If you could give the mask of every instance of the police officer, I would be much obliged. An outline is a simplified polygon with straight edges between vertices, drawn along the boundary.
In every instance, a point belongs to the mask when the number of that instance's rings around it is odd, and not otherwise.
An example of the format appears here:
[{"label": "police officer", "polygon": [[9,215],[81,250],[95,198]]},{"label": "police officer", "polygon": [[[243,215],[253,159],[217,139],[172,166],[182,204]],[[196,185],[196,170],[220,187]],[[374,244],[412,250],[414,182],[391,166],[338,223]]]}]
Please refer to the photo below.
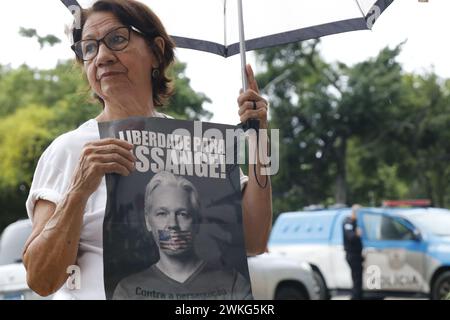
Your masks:
[{"label": "police officer", "polygon": [[351,269],[352,279],[353,284],[352,295],[351,300],[358,300],[362,299],[362,283],[363,263],[362,248],[361,233],[361,229],[357,227],[357,211],[362,207],[356,204],[352,206],[352,211],[351,215],[344,220],[343,225],[343,236],[344,248],[346,252],[346,259]]}]

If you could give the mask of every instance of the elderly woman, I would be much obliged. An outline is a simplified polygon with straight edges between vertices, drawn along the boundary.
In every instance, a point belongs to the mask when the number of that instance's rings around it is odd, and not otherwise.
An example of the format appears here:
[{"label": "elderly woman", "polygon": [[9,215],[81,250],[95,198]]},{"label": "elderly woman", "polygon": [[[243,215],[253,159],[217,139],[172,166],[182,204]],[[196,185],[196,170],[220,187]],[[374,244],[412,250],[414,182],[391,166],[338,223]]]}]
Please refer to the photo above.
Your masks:
[{"label": "elderly woman", "polygon": [[[43,297],[58,292],[54,298],[69,299],[104,299],[102,227],[106,204],[106,187],[104,177],[106,173],[129,175],[134,169],[134,157],[131,152],[133,146],[119,139],[99,139],[98,122],[110,121],[134,116],[155,117],[168,117],[156,111],[170,95],[170,81],[164,74],[174,59],[174,45],[157,16],[146,6],[136,1],[126,0],[103,0],[97,2],[89,9],[82,12],[81,29],[73,29],[74,43],[72,47],[87,77],[90,87],[104,107],[97,117],[88,121],[75,130],[57,137],[43,154],[37,166],[27,203],[27,211],[33,223],[33,231],[25,246],[23,255],[29,287]],[[250,165],[249,177],[241,176],[241,184],[246,183],[242,198],[245,245],[249,255],[262,253],[265,249],[272,221],[271,197],[271,187],[261,188],[256,181],[264,181],[265,177],[253,175],[260,172],[258,163],[255,171]],[[257,84],[249,65],[247,70],[250,89],[240,94],[238,102],[241,123],[250,118],[260,118],[261,128],[267,128],[267,102],[259,95]],[[81,271],[81,289],[69,290],[64,284],[68,277],[67,268],[73,265],[79,266]]]}]

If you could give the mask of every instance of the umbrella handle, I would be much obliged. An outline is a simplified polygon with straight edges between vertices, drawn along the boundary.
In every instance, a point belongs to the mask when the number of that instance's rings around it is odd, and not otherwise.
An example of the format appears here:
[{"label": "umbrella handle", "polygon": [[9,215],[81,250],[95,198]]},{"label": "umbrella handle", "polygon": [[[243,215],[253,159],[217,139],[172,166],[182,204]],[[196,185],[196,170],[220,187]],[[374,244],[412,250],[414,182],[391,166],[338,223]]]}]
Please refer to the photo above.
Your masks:
[{"label": "umbrella handle", "polygon": [[[244,93],[248,88],[248,82],[246,70],[246,52],[245,35],[244,30],[243,13],[242,0],[238,0],[238,16],[239,34],[240,48],[241,68],[242,86]],[[248,119],[244,125],[245,130],[252,128],[257,131],[259,130],[259,126],[260,122],[259,119]]]}]

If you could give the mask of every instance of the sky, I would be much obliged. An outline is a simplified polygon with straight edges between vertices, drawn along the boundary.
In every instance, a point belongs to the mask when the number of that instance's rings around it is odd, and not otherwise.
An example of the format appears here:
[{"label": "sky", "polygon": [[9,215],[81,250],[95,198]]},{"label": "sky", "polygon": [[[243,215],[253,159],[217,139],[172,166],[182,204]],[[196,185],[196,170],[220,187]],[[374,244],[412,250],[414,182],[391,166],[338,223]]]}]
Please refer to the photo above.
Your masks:
[{"label": "sky", "polygon": [[[448,29],[447,22],[450,11],[450,0],[429,0],[427,4],[414,0],[396,0],[380,17],[371,31],[359,31],[323,37],[321,47],[322,54],[328,62],[340,61],[350,65],[354,64],[374,56],[385,46],[393,47],[402,42],[406,41],[399,59],[405,70],[422,73],[433,69],[441,77],[450,78],[450,42],[446,33]],[[23,63],[39,68],[53,68],[57,61],[73,57],[68,39],[64,33],[64,26],[70,23],[71,15],[58,0],[2,0],[0,14],[0,33],[2,40],[0,55],[0,64],[9,64],[14,68]],[[240,121],[237,112],[237,96],[242,85],[239,56],[234,56],[226,59],[212,54],[184,49],[177,49],[176,54],[179,60],[187,63],[186,75],[191,79],[191,85],[195,91],[204,93],[212,100],[212,104],[206,104],[205,108],[214,114],[210,121],[229,124],[236,124]],[[35,41],[18,36],[18,31],[20,26],[37,29],[39,35],[55,34],[64,41],[55,47],[41,50]],[[292,7],[289,11],[293,17],[300,12],[306,12],[294,6],[299,6],[307,0],[278,0],[278,4],[282,1],[288,1]],[[264,10],[250,10],[244,7],[244,13],[258,17],[259,23],[267,25],[268,18],[262,16]],[[253,52],[247,52],[247,62],[253,65],[256,73],[262,68],[256,64]],[[202,22],[193,19],[188,23],[194,27]],[[172,10],[168,7],[169,12],[183,12],[183,10]],[[270,0],[258,0],[262,4]],[[253,32],[249,24],[248,33]],[[243,0],[251,2],[256,0]]]}]

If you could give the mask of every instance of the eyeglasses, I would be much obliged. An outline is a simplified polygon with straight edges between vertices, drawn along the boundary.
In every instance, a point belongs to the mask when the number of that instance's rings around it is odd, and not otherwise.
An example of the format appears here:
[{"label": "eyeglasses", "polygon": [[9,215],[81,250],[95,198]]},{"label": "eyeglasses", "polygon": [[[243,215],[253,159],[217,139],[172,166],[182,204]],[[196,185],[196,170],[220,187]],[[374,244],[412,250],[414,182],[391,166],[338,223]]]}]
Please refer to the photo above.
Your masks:
[{"label": "eyeglasses", "polygon": [[119,51],[123,50],[128,46],[132,30],[142,35],[144,34],[133,26],[124,26],[113,30],[106,34],[103,38],[99,39],[93,39],[81,40],[75,43],[71,47],[72,49],[79,58],[84,61],[89,61],[94,59],[97,55],[99,50],[100,44],[102,41],[106,46],[106,47],[113,51]]}]

